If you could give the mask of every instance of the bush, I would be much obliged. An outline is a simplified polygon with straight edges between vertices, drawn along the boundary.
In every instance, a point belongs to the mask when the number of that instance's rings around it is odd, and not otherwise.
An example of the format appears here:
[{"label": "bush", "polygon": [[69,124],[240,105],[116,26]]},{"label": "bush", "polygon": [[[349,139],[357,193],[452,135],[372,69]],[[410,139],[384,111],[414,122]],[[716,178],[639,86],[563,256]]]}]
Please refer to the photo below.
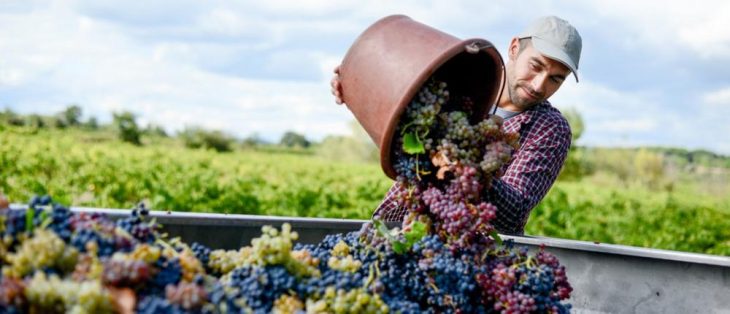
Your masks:
[{"label": "bush", "polygon": [[160,125],[149,123],[145,129],[144,132],[145,134],[154,136],[163,137],[168,137],[168,135],[164,128]]},{"label": "bush", "polygon": [[328,136],[317,146],[316,153],[320,156],[330,160],[341,161],[375,162],[379,162],[379,150],[359,123],[353,120],[349,124],[351,136]]},{"label": "bush", "polygon": [[12,126],[24,126],[25,124],[24,118],[16,113],[9,109],[5,109],[5,111],[1,113],[0,114],[0,121],[4,124]]},{"label": "bush", "polygon": [[32,128],[37,129],[41,129],[46,127],[46,122],[45,122],[43,117],[37,114],[32,114],[28,116],[27,115],[27,120],[26,125]]},{"label": "bush", "polygon": [[96,118],[97,117],[90,117],[83,125],[83,127],[89,130],[98,130],[99,128],[99,124]]},{"label": "bush", "polygon": [[231,151],[232,144],[234,140],[232,137],[220,131],[210,131],[197,127],[188,127],[178,135],[183,141],[186,147],[191,148],[201,148],[212,149],[218,152],[227,152]]},{"label": "bush", "polygon": [[82,109],[77,105],[71,105],[58,114],[59,120],[63,120],[64,124],[71,127],[78,126],[81,124]]},{"label": "bush", "polygon": [[288,147],[300,147],[305,148],[309,147],[311,143],[302,135],[291,131],[287,131],[282,137],[280,141],[280,145]]},{"label": "bush", "polygon": [[352,137],[346,136],[328,136],[318,145],[316,151],[317,155],[330,160],[339,161],[375,162],[379,160],[379,156],[377,148],[371,143],[364,143]]},{"label": "bush", "polygon": [[634,165],[638,180],[650,187],[655,189],[660,186],[664,178],[664,159],[662,155],[643,148],[638,151],[634,160]]},{"label": "bush", "polygon": [[569,108],[562,111],[571,128],[572,137],[570,150],[559,175],[559,180],[577,180],[584,176],[589,175],[593,172],[593,166],[585,157],[586,153],[585,150],[577,145],[577,141],[582,135],[585,129],[585,125],[581,115],[575,108]]},{"label": "bush", "polygon": [[241,148],[243,149],[247,149],[256,148],[268,144],[261,136],[255,133],[248,136],[241,141]]},{"label": "bush", "polygon": [[113,123],[118,133],[119,137],[122,141],[131,143],[137,145],[141,145],[140,136],[141,132],[135,120],[136,119],[135,115],[130,112],[125,112],[119,113],[113,113]]}]

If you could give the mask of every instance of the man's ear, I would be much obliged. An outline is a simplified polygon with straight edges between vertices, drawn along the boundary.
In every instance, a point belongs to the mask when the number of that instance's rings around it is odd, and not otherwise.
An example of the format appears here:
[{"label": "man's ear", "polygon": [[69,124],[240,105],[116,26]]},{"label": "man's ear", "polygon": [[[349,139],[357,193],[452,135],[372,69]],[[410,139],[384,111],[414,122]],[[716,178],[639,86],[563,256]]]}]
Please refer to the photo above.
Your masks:
[{"label": "man's ear", "polygon": [[514,61],[519,53],[520,46],[518,37],[513,37],[510,43],[508,50],[508,56],[511,61]]}]

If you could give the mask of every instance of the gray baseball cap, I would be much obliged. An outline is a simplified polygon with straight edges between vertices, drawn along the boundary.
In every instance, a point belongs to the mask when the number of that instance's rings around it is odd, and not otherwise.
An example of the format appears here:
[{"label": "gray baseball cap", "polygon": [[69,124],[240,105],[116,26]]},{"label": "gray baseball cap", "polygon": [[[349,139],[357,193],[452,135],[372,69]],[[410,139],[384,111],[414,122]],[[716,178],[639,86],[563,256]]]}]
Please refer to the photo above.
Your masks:
[{"label": "gray baseball cap", "polygon": [[565,20],[559,18],[555,16],[545,16],[537,19],[524,31],[519,36],[520,39],[525,38],[532,38],[532,44],[539,52],[548,57],[562,63],[570,69],[574,75],[577,83],[578,79],[577,71],[582,47],[582,40],[577,30]]}]

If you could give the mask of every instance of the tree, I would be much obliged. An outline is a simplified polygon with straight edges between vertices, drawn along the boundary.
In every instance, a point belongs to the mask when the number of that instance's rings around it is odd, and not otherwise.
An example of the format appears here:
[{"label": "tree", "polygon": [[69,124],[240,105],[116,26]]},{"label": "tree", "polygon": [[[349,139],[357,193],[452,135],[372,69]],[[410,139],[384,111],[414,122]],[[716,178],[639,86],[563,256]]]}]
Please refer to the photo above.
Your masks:
[{"label": "tree", "polygon": [[79,126],[81,123],[82,109],[77,105],[71,105],[59,114],[64,121],[67,126]]},{"label": "tree", "polygon": [[218,152],[228,152],[232,150],[231,147],[232,142],[234,141],[232,137],[228,135],[221,131],[215,130],[213,131],[206,131],[203,135],[203,140],[206,148],[214,149]]},{"label": "tree", "polygon": [[160,125],[152,123],[148,123],[147,127],[145,128],[144,133],[151,135],[162,137],[168,137],[168,135],[164,128]]},{"label": "tree", "polygon": [[113,113],[113,123],[117,131],[119,136],[122,141],[131,143],[137,145],[141,145],[140,137],[141,133],[137,124],[135,120],[136,118],[134,114],[127,111],[119,113]]},{"label": "tree", "polygon": [[291,131],[285,132],[280,141],[280,145],[288,147],[300,147],[304,148],[309,147],[311,143],[302,135]]},{"label": "tree", "polygon": [[51,120],[53,124],[53,127],[60,129],[63,129],[67,127],[68,125],[66,122],[65,118],[62,115],[58,114],[59,115],[51,116]]},{"label": "tree", "polygon": [[182,139],[186,147],[191,148],[206,148],[215,150],[218,152],[227,152],[232,150],[231,145],[234,140],[232,137],[220,131],[210,131],[197,127],[187,127],[178,135]]},{"label": "tree", "polygon": [[23,126],[25,123],[24,118],[13,111],[7,108],[6,108],[4,112],[2,114],[2,123],[13,126]]},{"label": "tree", "polygon": [[97,130],[99,127],[98,121],[97,121],[96,117],[91,116],[84,124],[84,127],[90,130]]},{"label": "tree", "polygon": [[26,125],[32,127],[30,128],[38,129],[45,128],[46,126],[45,122],[42,116],[41,116],[37,114],[32,114],[27,117],[27,121]]},{"label": "tree", "polygon": [[580,114],[576,109],[571,107],[567,109],[562,112],[564,116],[568,122],[571,128],[572,136],[572,142],[573,144],[582,136],[585,127],[583,118]]},{"label": "tree", "polygon": [[579,112],[574,108],[569,108],[562,111],[563,115],[566,119],[571,128],[572,137],[571,140],[571,146],[567,157],[565,161],[559,177],[562,180],[577,179],[592,172],[593,167],[588,162],[585,157],[585,149],[580,149],[577,144],[578,139],[582,136],[585,127],[583,119]]},{"label": "tree", "polygon": [[241,145],[241,147],[245,149],[258,147],[267,143],[266,142],[258,133],[253,133],[242,140]]}]

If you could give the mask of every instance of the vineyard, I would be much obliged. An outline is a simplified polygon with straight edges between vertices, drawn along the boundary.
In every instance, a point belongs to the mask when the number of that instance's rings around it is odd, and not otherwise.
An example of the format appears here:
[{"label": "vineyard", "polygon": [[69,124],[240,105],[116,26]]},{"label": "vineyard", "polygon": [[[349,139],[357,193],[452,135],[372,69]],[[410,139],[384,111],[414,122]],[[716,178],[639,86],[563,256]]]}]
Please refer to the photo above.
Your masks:
[{"label": "vineyard", "polygon": [[[57,202],[77,206],[111,208],[130,208],[140,200],[145,201],[151,208],[168,210],[310,217],[351,218],[367,219],[392,183],[382,173],[377,163],[336,162],[318,157],[306,151],[279,151],[236,150],[230,153],[188,149],[173,139],[148,138],[145,146],[126,144],[103,132],[88,132],[77,130],[51,130],[31,131],[22,128],[12,129],[0,133],[0,190],[16,203],[25,203],[35,194],[51,194]],[[558,182],[539,206],[533,211],[526,229],[526,234],[712,254],[730,255],[730,202],[727,198],[698,195],[694,190],[679,188],[672,191],[658,191],[640,187],[629,189],[612,180],[595,177],[578,180]]]}]

